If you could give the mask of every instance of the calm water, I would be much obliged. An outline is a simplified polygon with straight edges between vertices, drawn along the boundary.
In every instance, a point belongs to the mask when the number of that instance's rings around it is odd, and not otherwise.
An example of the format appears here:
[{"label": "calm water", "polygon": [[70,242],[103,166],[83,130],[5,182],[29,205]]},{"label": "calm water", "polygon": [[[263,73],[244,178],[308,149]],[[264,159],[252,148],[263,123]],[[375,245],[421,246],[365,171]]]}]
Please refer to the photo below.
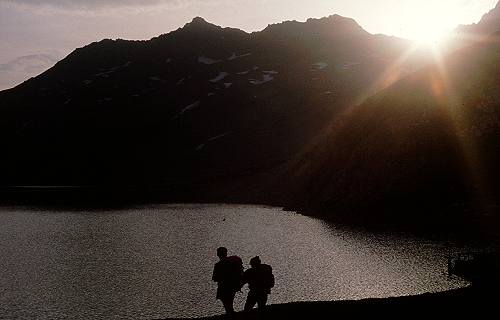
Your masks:
[{"label": "calm water", "polygon": [[[215,286],[211,281],[212,266],[217,260],[214,249],[222,245],[241,256],[246,264],[253,255],[260,255],[263,261],[273,266],[276,279],[276,285],[270,298],[270,303],[277,303],[304,300],[355,299],[415,294],[465,286],[464,282],[448,280],[446,274],[446,256],[457,249],[445,243],[395,235],[377,235],[340,229],[318,220],[274,208],[247,206],[210,205],[169,205],[100,212],[56,212],[21,209],[0,209],[0,318],[77,319],[99,318],[140,319],[214,315],[222,312],[222,305],[215,301]],[[245,292],[237,296],[236,306],[241,309]]]}]

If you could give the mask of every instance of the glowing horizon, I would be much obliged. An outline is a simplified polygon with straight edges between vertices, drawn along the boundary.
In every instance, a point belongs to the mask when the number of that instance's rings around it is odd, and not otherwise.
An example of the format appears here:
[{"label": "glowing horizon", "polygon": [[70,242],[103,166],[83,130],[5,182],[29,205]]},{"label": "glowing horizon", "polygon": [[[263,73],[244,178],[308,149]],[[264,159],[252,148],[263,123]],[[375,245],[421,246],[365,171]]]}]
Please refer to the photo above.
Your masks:
[{"label": "glowing horizon", "polygon": [[466,17],[460,18],[463,14],[462,9],[457,0],[453,6],[449,1],[427,1],[411,2],[407,1],[406,10],[400,12],[399,19],[395,19],[399,28],[396,33],[398,33],[400,37],[415,41],[418,44],[434,45],[444,40],[455,29],[461,24],[466,24]]},{"label": "glowing horizon", "polygon": [[105,38],[138,39],[148,39],[178,29],[198,15],[219,26],[237,28],[249,32],[262,30],[269,24],[290,20],[305,21],[309,18],[319,18],[336,14],[355,19],[362,28],[373,34],[383,34],[412,40],[421,45],[437,44],[450,31],[459,25],[476,23],[497,4],[498,0],[477,0],[473,1],[457,0],[312,0],[307,2],[298,0],[143,0],[139,2],[134,0],[77,0],[71,1],[49,0],[0,0],[0,38],[4,44],[0,53],[0,90],[13,86],[47,69],[74,49]]}]

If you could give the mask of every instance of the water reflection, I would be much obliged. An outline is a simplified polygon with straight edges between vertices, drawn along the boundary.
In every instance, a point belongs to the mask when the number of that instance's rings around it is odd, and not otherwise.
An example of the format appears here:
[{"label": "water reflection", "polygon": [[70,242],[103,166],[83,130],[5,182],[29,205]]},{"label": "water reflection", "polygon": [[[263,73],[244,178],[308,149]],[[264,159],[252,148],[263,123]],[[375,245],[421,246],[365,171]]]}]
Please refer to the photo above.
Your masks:
[{"label": "water reflection", "polygon": [[[464,285],[464,283],[449,281],[444,274],[446,267],[446,257],[454,248],[442,243],[397,235],[377,235],[332,227],[321,221],[268,207],[215,205],[179,205],[136,208],[104,212],[41,212],[23,209],[0,209],[0,268],[2,275],[0,282],[0,317],[52,319],[123,318],[146,319],[152,318],[201,316],[222,313],[222,306],[215,301],[215,284],[211,282],[212,267],[217,260],[214,251],[218,246],[225,246],[242,257],[246,265],[250,258],[256,255],[273,265],[277,283],[270,297],[270,303],[304,300],[355,299],[413,294],[444,290]],[[235,307],[241,310],[246,293],[237,295]]]}]

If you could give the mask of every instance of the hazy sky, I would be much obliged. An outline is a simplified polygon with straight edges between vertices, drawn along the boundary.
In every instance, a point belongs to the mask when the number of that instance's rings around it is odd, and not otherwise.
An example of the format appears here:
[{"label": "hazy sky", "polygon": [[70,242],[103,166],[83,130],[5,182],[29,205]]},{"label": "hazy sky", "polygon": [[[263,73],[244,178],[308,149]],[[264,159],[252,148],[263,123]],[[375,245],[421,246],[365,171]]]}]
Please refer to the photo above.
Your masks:
[{"label": "hazy sky", "polygon": [[479,21],[482,15],[494,7],[498,0],[0,0],[0,89],[8,88],[48,68],[75,48],[104,38],[147,39],[170,31],[182,26],[196,16],[202,16],[207,20],[218,25],[235,27],[248,31],[261,30],[269,24],[289,20],[305,21],[309,17],[321,17],[336,14],[354,18],[363,28],[372,33],[381,33],[403,37],[411,37],[423,30],[444,29],[451,29],[460,24],[469,24]]}]

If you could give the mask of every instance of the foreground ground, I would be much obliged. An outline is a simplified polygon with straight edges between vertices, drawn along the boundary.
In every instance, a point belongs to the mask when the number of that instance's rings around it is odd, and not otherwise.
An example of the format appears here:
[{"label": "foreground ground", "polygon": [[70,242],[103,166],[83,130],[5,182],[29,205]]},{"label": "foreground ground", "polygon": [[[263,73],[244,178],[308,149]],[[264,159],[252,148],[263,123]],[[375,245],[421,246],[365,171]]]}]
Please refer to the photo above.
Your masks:
[{"label": "foreground ground", "polygon": [[[255,319],[290,319],[294,318],[303,319],[341,319],[360,318],[369,319],[390,318],[399,319],[416,318],[421,319],[438,317],[448,319],[456,318],[467,319],[497,318],[499,309],[499,296],[496,286],[486,290],[472,287],[445,292],[415,296],[379,299],[370,299],[355,301],[309,302],[300,302],[268,306],[263,312],[237,313],[232,319],[250,320]],[[207,320],[230,319],[226,316],[214,316],[216,317],[202,318]]]}]

